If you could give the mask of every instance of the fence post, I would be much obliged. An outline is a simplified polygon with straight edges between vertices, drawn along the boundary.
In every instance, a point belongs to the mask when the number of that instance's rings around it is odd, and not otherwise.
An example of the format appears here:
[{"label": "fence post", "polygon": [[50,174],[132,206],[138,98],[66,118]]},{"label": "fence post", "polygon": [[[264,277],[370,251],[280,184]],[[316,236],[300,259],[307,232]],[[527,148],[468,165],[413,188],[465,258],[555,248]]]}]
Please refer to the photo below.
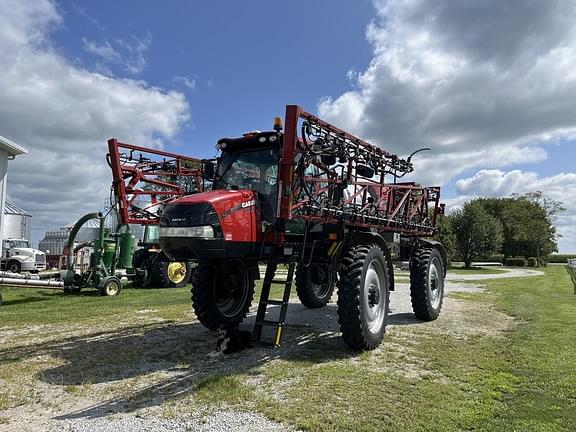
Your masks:
[{"label": "fence post", "polygon": [[574,285],[574,293],[576,296],[576,259],[568,259],[567,262],[567,269],[571,277],[573,285]]}]

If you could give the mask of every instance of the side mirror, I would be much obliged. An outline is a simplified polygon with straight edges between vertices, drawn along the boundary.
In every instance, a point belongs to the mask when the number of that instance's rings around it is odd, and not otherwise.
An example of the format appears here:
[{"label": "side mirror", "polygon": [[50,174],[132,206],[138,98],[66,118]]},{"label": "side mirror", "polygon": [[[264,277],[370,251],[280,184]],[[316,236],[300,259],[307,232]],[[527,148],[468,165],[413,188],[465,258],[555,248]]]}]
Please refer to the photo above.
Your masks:
[{"label": "side mirror", "polygon": [[374,176],[375,172],[373,168],[363,165],[357,165],[356,170],[357,175],[367,178],[371,178]]},{"label": "side mirror", "polygon": [[205,179],[211,180],[214,179],[215,175],[215,167],[213,162],[209,160],[204,160],[203,163],[203,171]]}]

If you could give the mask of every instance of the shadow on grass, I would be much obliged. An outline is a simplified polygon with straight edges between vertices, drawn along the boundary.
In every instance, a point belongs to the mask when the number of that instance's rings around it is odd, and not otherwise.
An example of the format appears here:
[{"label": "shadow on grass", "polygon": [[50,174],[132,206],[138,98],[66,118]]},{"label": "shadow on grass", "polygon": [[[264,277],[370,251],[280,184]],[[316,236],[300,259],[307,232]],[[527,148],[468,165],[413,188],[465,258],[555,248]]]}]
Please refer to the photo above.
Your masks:
[{"label": "shadow on grass", "polygon": [[413,313],[404,312],[400,313],[392,313],[389,315],[388,322],[389,325],[397,326],[410,325],[414,325],[423,324],[424,322],[416,317]]},{"label": "shadow on grass", "polygon": [[40,302],[49,300],[50,299],[45,296],[33,296],[35,297],[30,297],[18,299],[10,300],[4,300],[2,304],[3,309],[4,308],[13,305],[24,304]]},{"label": "shadow on grass", "polygon": [[[340,336],[339,331],[336,306],[332,304],[324,308],[313,310],[295,304],[290,307],[287,326],[281,347],[277,349],[255,348],[215,359],[207,356],[216,347],[216,335],[195,322],[186,324],[167,322],[123,327],[113,331],[102,331],[40,343],[0,349],[0,358],[10,357],[24,360],[41,356],[48,356],[63,360],[62,364],[39,373],[38,378],[42,381],[54,385],[64,386],[108,383],[118,386],[117,397],[78,411],[62,415],[56,419],[94,418],[120,412],[132,412],[143,408],[161,405],[165,401],[177,399],[191,395],[208,379],[226,375],[258,373],[259,367],[275,359],[314,364],[352,357],[358,354],[346,346]],[[397,313],[390,315],[390,324],[403,325],[420,323],[411,314]],[[138,382],[134,389],[128,385],[122,389],[122,380],[152,374],[156,372],[162,373],[150,377],[149,384]],[[254,327],[254,314],[245,320],[243,327],[249,329]],[[275,308],[268,319],[275,319],[279,309]]]}]

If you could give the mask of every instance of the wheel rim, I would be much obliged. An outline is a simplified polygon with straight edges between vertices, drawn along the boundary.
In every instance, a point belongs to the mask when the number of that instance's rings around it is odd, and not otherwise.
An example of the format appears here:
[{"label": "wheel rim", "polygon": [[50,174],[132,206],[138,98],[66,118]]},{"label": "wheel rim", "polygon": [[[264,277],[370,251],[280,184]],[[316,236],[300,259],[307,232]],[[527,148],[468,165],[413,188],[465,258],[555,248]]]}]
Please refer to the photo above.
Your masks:
[{"label": "wheel rim", "polygon": [[382,327],[386,314],[386,283],[382,276],[384,270],[381,264],[377,260],[372,260],[367,268],[364,280],[364,294],[363,298],[366,321],[368,329],[372,334],[378,333]]},{"label": "wheel rim", "polygon": [[316,297],[321,299],[325,297],[329,294],[330,290],[330,286],[328,269],[326,265],[316,265],[318,266],[308,268],[308,281],[313,292]]},{"label": "wheel rim", "polygon": [[184,281],[186,276],[186,264],[182,262],[171,262],[168,266],[167,270],[167,274],[169,281],[175,284],[178,284]]},{"label": "wheel rim", "polygon": [[428,275],[428,288],[430,295],[430,301],[432,308],[437,309],[439,306],[442,298],[443,288],[444,283],[441,271],[441,264],[436,257],[431,260]]},{"label": "wheel rim", "polygon": [[17,273],[19,272],[19,268],[18,264],[14,263],[11,263],[8,269],[9,271],[13,273]]},{"label": "wheel rim", "polygon": [[111,295],[109,296],[116,295],[119,291],[120,289],[119,282],[115,280],[112,280],[108,282],[107,281],[106,290],[107,295]]},{"label": "wheel rim", "polygon": [[248,278],[245,272],[237,272],[219,275],[220,277],[216,278],[216,285],[215,289],[216,299],[216,305],[220,313],[225,317],[230,318],[234,318],[243,311],[249,294],[249,285]]}]

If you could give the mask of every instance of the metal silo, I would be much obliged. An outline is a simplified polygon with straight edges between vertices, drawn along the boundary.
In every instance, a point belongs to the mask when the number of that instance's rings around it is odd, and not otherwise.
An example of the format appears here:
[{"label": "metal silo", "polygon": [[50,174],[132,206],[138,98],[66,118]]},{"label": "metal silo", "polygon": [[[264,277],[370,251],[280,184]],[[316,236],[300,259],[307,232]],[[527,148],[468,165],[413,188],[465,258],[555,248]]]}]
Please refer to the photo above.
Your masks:
[{"label": "metal silo", "polygon": [[15,239],[25,239],[30,241],[31,233],[31,225],[32,215],[25,211],[8,202],[5,202],[5,207],[3,227],[3,238],[6,239],[10,238]]}]

